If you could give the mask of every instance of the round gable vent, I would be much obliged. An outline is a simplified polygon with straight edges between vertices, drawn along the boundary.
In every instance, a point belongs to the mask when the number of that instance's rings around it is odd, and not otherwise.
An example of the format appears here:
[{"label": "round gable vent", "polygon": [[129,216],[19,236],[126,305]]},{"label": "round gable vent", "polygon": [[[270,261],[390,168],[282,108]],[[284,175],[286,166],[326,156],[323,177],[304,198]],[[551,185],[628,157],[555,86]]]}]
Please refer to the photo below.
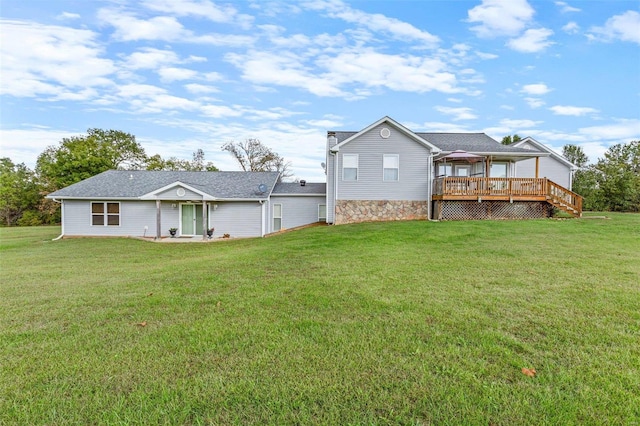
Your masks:
[{"label": "round gable vent", "polygon": [[178,188],[176,191],[177,196],[182,197],[185,195],[185,189],[183,188]]},{"label": "round gable vent", "polygon": [[387,128],[385,127],[380,130],[380,136],[385,139],[389,138],[391,134],[391,131]]}]

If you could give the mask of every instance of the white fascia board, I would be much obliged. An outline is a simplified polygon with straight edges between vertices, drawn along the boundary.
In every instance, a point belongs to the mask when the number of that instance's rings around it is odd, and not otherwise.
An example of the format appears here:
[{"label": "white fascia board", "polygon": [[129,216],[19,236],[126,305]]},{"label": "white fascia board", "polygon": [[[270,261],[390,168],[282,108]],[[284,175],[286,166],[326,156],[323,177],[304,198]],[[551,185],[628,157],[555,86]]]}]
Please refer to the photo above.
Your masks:
[{"label": "white fascia board", "polygon": [[573,170],[577,170],[578,167],[554,151],[538,141],[531,137],[525,137],[525,138],[511,145],[518,147],[525,143],[529,143],[535,146],[539,149],[549,153],[551,157],[563,163],[568,166]]},{"label": "white fascia board", "polygon": [[440,154],[440,149],[426,140],[420,137],[412,131],[391,118],[387,116],[385,116],[345,140],[330,148],[330,152],[338,152],[341,147],[381,124],[386,122],[395,127],[410,138],[427,147],[432,151],[432,154]]},{"label": "white fascia board", "polygon": [[106,197],[84,196],[52,196],[48,195],[44,197],[46,198],[54,200],[85,200],[108,201],[136,201],[140,199],[137,197]]},{"label": "white fascia board", "polygon": [[310,194],[292,194],[282,193],[278,193],[276,194],[272,194],[271,197],[326,197],[326,193]]},{"label": "white fascia board", "polygon": [[144,200],[153,200],[157,199],[157,194],[165,191],[179,186],[201,195],[204,199],[202,200],[213,201],[217,200],[217,198],[213,196],[195,188],[189,185],[183,183],[179,181],[177,181],[170,184],[143,195],[138,198]]}]

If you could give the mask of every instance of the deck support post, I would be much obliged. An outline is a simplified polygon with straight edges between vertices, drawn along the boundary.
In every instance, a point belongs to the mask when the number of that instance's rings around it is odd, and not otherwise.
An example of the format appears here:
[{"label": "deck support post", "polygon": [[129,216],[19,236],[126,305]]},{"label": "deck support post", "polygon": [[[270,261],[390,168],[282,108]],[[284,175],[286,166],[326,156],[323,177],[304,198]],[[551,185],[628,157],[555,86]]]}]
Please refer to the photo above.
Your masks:
[{"label": "deck support post", "polygon": [[207,234],[208,227],[207,218],[207,204],[206,200],[203,200],[202,217],[202,224],[203,228],[202,230],[203,232],[202,237],[203,241],[206,241],[208,237]]},{"label": "deck support post", "polygon": [[161,239],[161,200],[156,200],[156,239]]},{"label": "deck support post", "polygon": [[539,176],[539,163],[540,157],[535,157],[535,178],[538,178]]}]

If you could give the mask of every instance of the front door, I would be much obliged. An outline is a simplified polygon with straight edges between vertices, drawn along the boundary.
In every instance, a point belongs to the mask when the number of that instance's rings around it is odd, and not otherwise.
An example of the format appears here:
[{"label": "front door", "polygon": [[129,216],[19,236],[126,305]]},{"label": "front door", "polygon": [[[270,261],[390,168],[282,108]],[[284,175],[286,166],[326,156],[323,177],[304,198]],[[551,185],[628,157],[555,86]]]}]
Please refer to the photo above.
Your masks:
[{"label": "front door", "polygon": [[181,204],[181,235],[203,235],[203,224],[202,220],[203,206],[200,204]]}]

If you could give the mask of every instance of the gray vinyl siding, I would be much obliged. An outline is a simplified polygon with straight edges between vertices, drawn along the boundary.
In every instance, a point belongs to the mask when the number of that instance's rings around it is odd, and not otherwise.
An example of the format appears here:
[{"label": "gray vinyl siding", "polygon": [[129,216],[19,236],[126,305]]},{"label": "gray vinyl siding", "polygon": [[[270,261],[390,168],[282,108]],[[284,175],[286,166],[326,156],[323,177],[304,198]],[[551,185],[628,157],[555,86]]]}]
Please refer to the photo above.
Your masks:
[{"label": "gray vinyl siding", "polygon": [[[552,157],[540,157],[539,164],[539,172],[538,177],[543,178],[545,177],[562,186],[568,189],[571,189],[570,185],[571,181],[571,171],[568,166]],[[516,177],[535,177],[535,159],[531,159],[527,160],[516,162]]]},{"label": "gray vinyl siding", "polygon": [[[65,225],[64,232],[66,236],[156,236],[156,201],[124,201],[112,200],[108,202],[120,202],[120,226],[97,226],[91,225],[91,200],[64,200],[63,204]],[[163,236],[169,236],[169,227],[178,227],[178,208],[173,208],[171,203],[162,202],[161,207],[161,223]],[[93,200],[101,202],[103,200]]]},{"label": "gray vinyl siding", "polygon": [[[262,206],[259,202],[253,201],[248,202],[221,202],[211,203],[210,211],[209,226],[216,228],[213,234],[214,238],[220,237],[225,234],[229,234],[231,238],[240,237],[260,237],[262,230],[261,222],[262,220]],[[217,204],[217,208],[213,207]]]},{"label": "gray vinyl siding", "polygon": [[[405,135],[400,131],[387,123],[383,123],[341,147],[338,156],[338,193],[336,198],[340,200],[427,200],[428,196],[430,152],[428,148]],[[399,154],[399,181],[385,182],[383,179],[383,154]],[[344,154],[358,154],[358,181],[344,181],[342,174],[342,159]],[[384,126],[392,130],[389,138],[385,139],[380,136],[380,131]],[[327,194],[332,194],[333,189],[329,183],[327,190]],[[333,206],[329,209],[333,214]]]},{"label": "gray vinyl siding", "polygon": [[318,222],[318,205],[322,204],[326,204],[326,196],[277,196],[273,195],[271,199],[270,207],[268,216],[269,220],[268,232],[273,232],[273,204],[282,204],[282,227],[283,229],[296,227]]}]

